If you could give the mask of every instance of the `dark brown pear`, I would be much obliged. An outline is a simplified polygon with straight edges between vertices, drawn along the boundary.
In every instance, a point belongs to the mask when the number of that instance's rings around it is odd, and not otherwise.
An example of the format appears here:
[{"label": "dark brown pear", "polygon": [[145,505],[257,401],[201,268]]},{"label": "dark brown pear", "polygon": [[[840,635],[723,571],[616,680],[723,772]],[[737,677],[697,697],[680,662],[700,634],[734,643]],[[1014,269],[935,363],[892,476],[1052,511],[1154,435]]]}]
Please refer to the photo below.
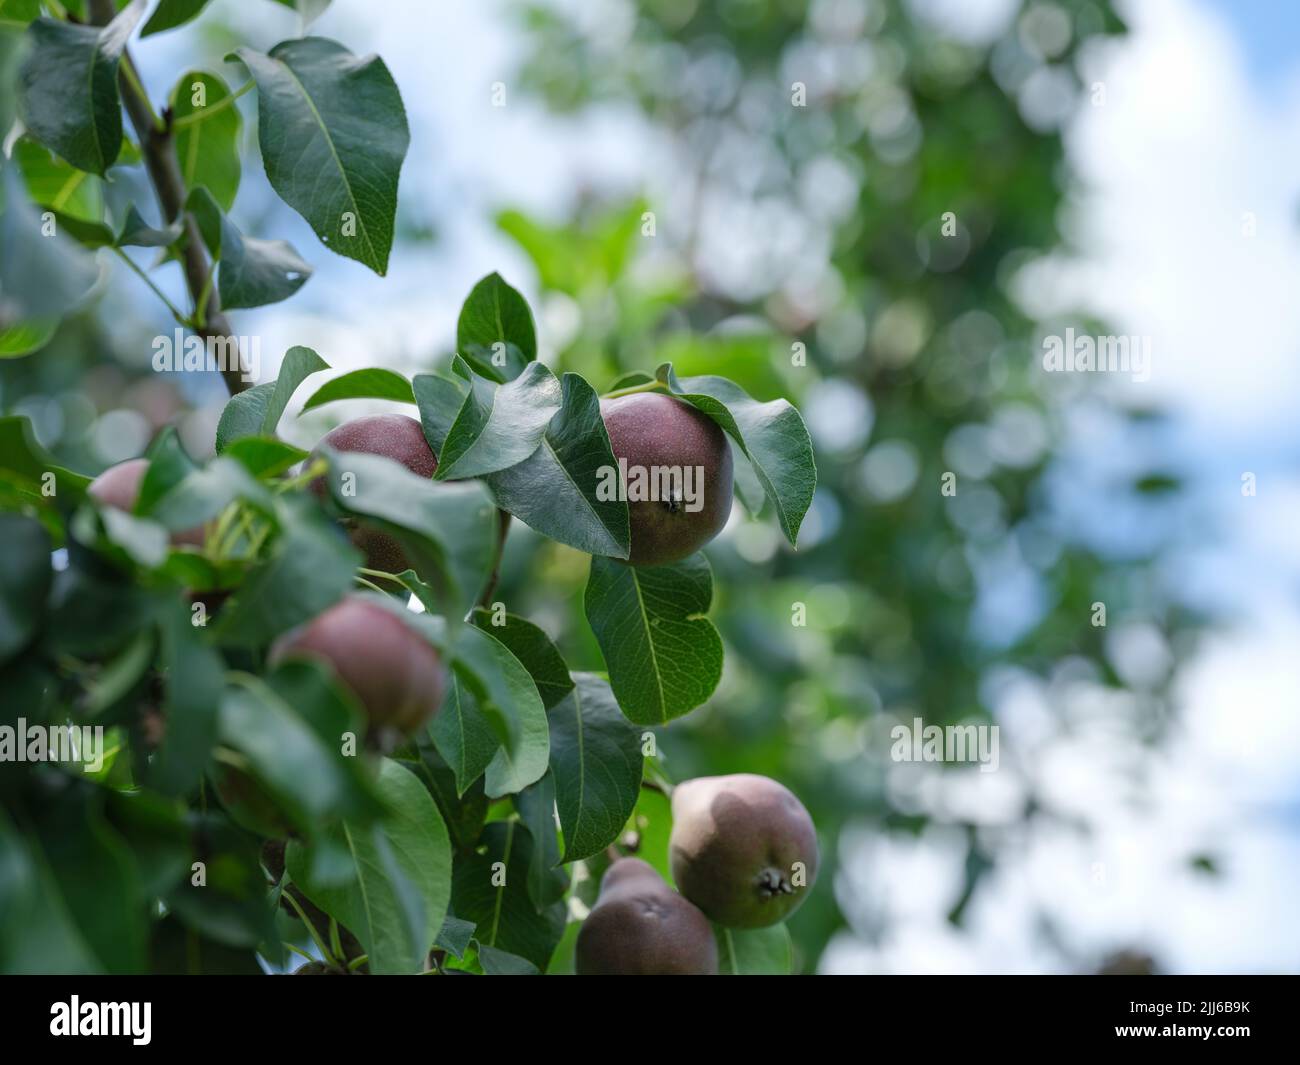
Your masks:
[{"label": "dark brown pear", "polygon": [[291,656],[311,657],[328,664],[342,684],[354,694],[367,715],[371,731],[386,748],[391,740],[412,734],[431,719],[440,707],[444,690],[444,671],[437,651],[390,610],[375,602],[348,596],[307,623],[277,639],[268,658],[272,666]]},{"label": "dark brown pear", "polygon": [[631,530],[631,565],[662,565],[688,557],[710,542],[723,529],[731,512],[733,485],[733,457],[724,431],[710,417],[689,404],[662,393],[647,392],[601,401],[601,412],[614,455],[622,467],[627,493]]},{"label": "dark brown pear", "polygon": [[717,973],[717,946],[710,923],[697,908],[670,888],[650,864],[637,858],[624,858],[614,862],[604,876],[597,901],[581,928],[575,946],[576,970],[579,975],[709,975]]},{"label": "dark brown pear", "polygon": [[782,921],[800,905],[814,882],[819,859],[815,828],[806,808],[786,787],[769,778],[749,773],[689,780],[673,789],[672,804],[674,823],[669,842],[673,875],[680,892],[715,922],[733,928],[760,928]]},{"label": "dark brown pear", "polygon": [[[405,415],[382,414],[360,417],[343,423],[324,436],[308,461],[318,458],[320,446],[327,446],[338,452],[379,455],[395,460],[417,475],[431,479],[437,468],[437,459],[425,437],[420,422]],[[365,555],[367,568],[389,573],[399,573],[411,567],[398,541],[387,534],[363,525],[349,525],[349,535],[352,541]],[[312,490],[323,497],[326,493],[325,480],[321,477],[312,482]]]}]

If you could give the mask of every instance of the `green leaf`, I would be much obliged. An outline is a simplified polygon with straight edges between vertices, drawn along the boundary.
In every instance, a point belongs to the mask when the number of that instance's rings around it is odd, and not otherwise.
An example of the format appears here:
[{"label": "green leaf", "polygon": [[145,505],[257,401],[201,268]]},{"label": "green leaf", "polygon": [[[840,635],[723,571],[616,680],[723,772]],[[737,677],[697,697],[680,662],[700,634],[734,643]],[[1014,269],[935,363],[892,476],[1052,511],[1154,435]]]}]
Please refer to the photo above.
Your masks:
[{"label": "green leaf", "polygon": [[0,206],[0,328],[6,329],[18,322],[60,317],[86,296],[98,275],[94,261],[82,251],[57,222],[51,235],[47,235],[40,213],[29,201],[15,167],[0,168],[0,187],[3,191],[3,202]]},{"label": "green leaf", "polygon": [[539,446],[549,423],[561,407],[561,385],[548,368],[538,362],[528,364],[519,376],[500,386],[476,374],[471,375],[471,389],[438,454],[439,462],[435,480],[464,479],[505,469],[526,460]]},{"label": "green leaf", "polygon": [[[227,687],[220,700],[218,735],[220,742],[245,756],[247,769],[268,790],[278,810],[305,834],[317,833],[322,823],[340,815],[374,812],[371,798],[357,780],[355,761],[341,754],[342,736],[335,728],[324,734],[314,726],[313,717],[334,721],[337,711],[331,706],[315,710],[277,689],[276,681],[238,673],[238,682]],[[312,697],[332,704],[341,699],[333,686],[318,685]],[[300,696],[306,689],[299,683],[286,689]],[[353,721],[352,731],[360,726]]]},{"label": "green leaf", "polygon": [[58,319],[47,319],[19,323],[0,331],[0,358],[9,358],[20,357],[39,350],[47,344],[57,330],[59,323]]},{"label": "green leaf", "polygon": [[21,492],[48,503],[51,499],[44,490],[46,485],[51,486],[54,499],[62,499],[71,507],[83,497],[91,479],[56,464],[53,459],[35,439],[30,420],[24,416],[0,416],[0,475]]},{"label": "green leaf", "polygon": [[478,483],[439,484],[413,473],[391,458],[355,452],[338,452],[321,448],[331,465],[325,479],[333,499],[340,508],[397,537],[425,581],[440,575],[460,617],[470,608],[490,569],[496,512]]},{"label": "green leaf", "polygon": [[478,956],[485,975],[541,975],[541,970],[531,962],[515,954],[479,943]]},{"label": "green leaf", "polygon": [[259,89],[259,140],[267,176],[278,194],[307,220],[323,243],[336,252],[360,262],[383,276],[392,245],[399,173],[410,141],[406,117],[398,89],[382,60],[375,56],[359,59],[335,42],[318,37],[281,42],[266,55],[245,47],[236,53],[253,75]]},{"label": "green leaf", "polygon": [[455,700],[451,695],[431,726],[431,735],[440,753],[455,772],[461,793],[486,769],[485,789],[489,799],[519,792],[545,774],[549,753],[549,733],[545,708],[528,672],[503,644],[476,627],[460,627],[452,645]]},{"label": "green leaf", "polygon": [[556,784],[549,770],[541,779],[514,796],[514,804],[534,843],[528,873],[529,894],[539,912],[563,899],[569,885],[568,871],[557,867],[560,861],[556,816]]},{"label": "green leaf", "polygon": [[[185,189],[206,188],[223,211],[229,211],[235,200],[240,181],[239,139],[242,121],[239,110],[231,103],[219,106],[232,95],[225,82],[219,76],[199,70],[191,70],[179,78],[170,95],[170,105],[173,111],[174,145]],[[207,101],[199,106],[194,103],[196,93]],[[150,24],[155,22],[164,9],[160,7]],[[200,116],[191,121],[182,121],[197,112]]]},{"label": "green leaf", "polygon": [[816,471],[809,434],[799,413],[788,401],[778,400],[762,403],[754,400],[737,385],[727,379],[709,375],[677,379],[669,362],[656,370],[656,377],[671,393],[688,402],[713,418],[739,446],[749,460],[753,471],[773,505],[781,528],[790,544],[795,546],[799,528],[810,504],[816,487]]},{"label": "green leaf", "polygon": [[147,904],[131,854],[118,833],[103,819],[102,792],[69,789],[43,802],[36,828],[48,865],[63,902],[85,941],[107,971],[115,973],[140,973],[146,965]]},{"label": "green leaf", "polygon": [[565,922],[565,906],[560,902],[539,913],[528,894],[527,886],[533,846],[530,834],[522,824],[512,821],[488,824],[484,831],[485,853],[459,856],[455,864],[451,907],[460,919],[472,921],[476,924],[475,936],[481,946],[505,951],[522,957],[542,970],[563,933]]},{"label": "green leaf", "polygon": [[353,585],[353,577],[362,557],[315,506],[302,499],[290,502],[284,529],[270,558],[254,567],[232,600],[222,608],[216,634],[223,643],[234,646],[258,646],[312,617],[339,600]]},{"label": "green leaf", "polygon": [[308,453],[273,436],[246,436],[233,441],[223,452],[223,457],[239,462],[252,475],[259,478],[272,478],[284,472],[307,457]]},{"label": "green leaf", "polygon": [[40,5],[39,0],[0,0],[0,26],[24,26],[40,16]]},{"label": "green leaf", "polygon": [[618,837],[635,807],[640,791],[643,764],[641,731],[623,716],[608,683],[591,673],[575,673],[576,689],[550,712],[551,767],[565,848],[563,860],[569,863],[601,852]]},{"label": "green leaf", "polygon": [[168,425],[151,444],[145,456],[149,462],[132,511],[138,514],[147,515],[159,500],[198,469],[182,447],[174,427]]},{"label": "green leaf", "polygon": [[217,736],[225,669],[221,656],[202,640],[183,604],[175,603],[166,613],[161,622],[162,654],[160,663],[166,679],[166,727],[161,746],[150,766],[149,778],[151,786],[167,795],[185,795],[200,781]]},{"label": "green leaf", "polygon": [[537,345],[531,310],[521,294],[494,272],[477,282],[462,307],[457,326],[457,347],[461,356],[480,374],[501,383],[517,377],[529,362],[536,359]]},{"label": "green leaf", "polygon": [[719,975],[790,975],[793,967],[793,950],[790,936],[785,924],[777,924],[766,928],[750,930],[730,929],[715,925],[714,930],[718,945]]},{"label": "green leaf", "polygon": [[313,850],[293,841],[287,849],[286,862],[290,878],[309,899],[352,931],[366,949],[371,971],[377,974],[418,973],[443,926],[451,896],[452,860],[448,835],[434,802],[416,776],[396,762],[384,758],[377,783],[379,793],[390,811],[381,824],[370,826],[345,820],[329,834],[332,844],[344,847],[351,858],[350,876],[340,884],[322,882],[313,866]]},{"label": "green leaf", "polygon": [[501,746],[504,723],[497,726],[490,722],[469,684],[453,670],[448,679],[448,685],[442,706],[429,728],[429,733],[440,755],[452,769],[458,793],[463,794],[481,777]]},{"label": "green leaf", "polygon": [[[566,373],[562,380],[561,409],[552,419],[540,445],[529,458],[510,468],[485,477],[498,505],[542,534],[590,554],[627,558],[630,550],[630,527],[626,501],[597,499],[598,468],[617,465],[600,412],[598,397],[589,384],[576,374]],[[421,402],[422,418],[426,404]]]},{"label": "green leaf", "polygon": [[358,398],[381,399],[412,403],[416,402],[410,381],[400,373],[388,369],[373,367],[348,372],[327,382],[308,398],[301,410],[305,412],[333,401]]},{"label": "green leaf", "polygon": [[599,557],[593,558],[585,596],[586,615],[605,658],[611,686],[624,715],[640,725],[663,724],[702,704],[712,694],[720,679],[723,656],[721,637],[705,615],[712,598],[712,575],[705,557],[699,553],[679,562],[659,567],[634,567]]},{"label": "green leaf", "polygon": [[420,760],[408,766],[421,777],[438,807],[456,850],[473,850],[485,822],[489,803],[480,781],[476,782],[460,795],[454,772],[434,748],[429,736],[416,737]]},{"label": "green leaf", "polygon": [[217,286],[222,306],[227,309],[256,307],[282,301],[295,293],[311,277],[312,269],[287,241],[266,240],[245,236],[222,211],[206,188],[200,187],[192,190],[187,198],[187,207],[194,215],[205,243],[218,262]]},{"label": "green leaf", "polygon": [[64,215],[89,221],[100,221],[103,216],[103,184],[101,179],[69,165],[48,149],[30,137],[22,136],[13,145],[12,158],[21,173],[32,201]]},{"label": "green leaf", "polygon": [[141,30],[141,38],[146,37],[178,27],[196,18],[210,0],[160,0],[159,6]]},{"label": "green leaf", "polygon": [[3,513],[0,517],[0,540],[5,546],[0,555],[0,663],[4,663],[24,648],[36,633],[44,615],[46,601],[52,581],[50,560],[51,544],[49,535],[37,520],[20,515]]},{"label": "green leaf", "polygon": [[27,32],[30,51],[19,72],[19,109],[24,123],[34,138],[78,168],[101,176],[114,163],[121,149],[123,134],[117,82],[119,63],[131,33],[147,6],[146,0],[134,0],[105,27],[84,26],[43,18],[32,23]]},{"label": "green leaf", "polygon": [[415,375],[412,381],[412,388],[419,410],[426,439],[437,455],[443,451],[446,438],[469,394],[470,384],[468,380],[456,374],[449,375],[425,373]]},{"label": "green leaf", "polygon": [[152,489],[137,501],[136,509],[144,516],[151,517],[173,532],[196,528],[215,518],[231,503],[237,500],[247,504],[278,525],[276,505],[271,494],[240,465],[225,456],[213,460],[205,467],[193,469],[176,482],[174,471],[166,481],[165,490],[155,497]]},{"label": "green leaf", "polygon": [[568,669],[559,652],[543,630],[529,621],[517,615],[507,613],[501,616],[502,624],[495,624],[496,611],[476,607],[471,616],[472,622],[502,643],[529,672],[546,709],[549,710],[575,688]]},{"label": "green leaf", "polygon": [[147,224],[132,205],[128,210],[127,217],[120,232],[115,239],[116,246],[121,247],[135,246],[140,247],[166,247],[179,240],[183,230],[180,222],[174,222],[162,228],[153,227]]},{"label": "green leaf", "polygon": [[6,915],[0,925],[0,972],[7,974],[32,974],[45,973],[78,974],[102,971],[102,967],[72,919],[41,853],[32,850],[13,825],[5,809],[0,808],[0,911]]},{"label": "green leaf", "polygon": [[245,436],[274,435],[278,423],[294,392],[304,379],[311,374],[330,367],[310,348],[295,346],[286,353],[276,381],[262,384],[232,397],[223,410],[216,433],[216,450],[219,455],[234,440]]},{"label": "green leaf", "polygon": [[435,941],[435,946],[452,954],[458,959],[463,958],[470,945],[476,927],[472,922],[464,921],[448,913],[444,921],[443,927]]}]

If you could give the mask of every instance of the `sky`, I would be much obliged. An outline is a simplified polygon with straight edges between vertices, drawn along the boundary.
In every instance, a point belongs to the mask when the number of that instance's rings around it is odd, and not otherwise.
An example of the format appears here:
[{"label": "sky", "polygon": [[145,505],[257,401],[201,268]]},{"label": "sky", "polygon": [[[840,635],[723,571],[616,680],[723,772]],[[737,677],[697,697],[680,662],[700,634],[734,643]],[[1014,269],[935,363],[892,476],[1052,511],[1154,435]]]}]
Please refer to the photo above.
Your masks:
[{"label": "sky", "polygon": [[[963,841],[939,827],[913,841],[866,830],[841,846],[847,870],[835,889],[861,929],[881,924],[887,937],[844,935],[822,961],[825,971],[1036,971],[1064,965],[1039,934],[1045,920],[1085,959],[1128,945],[1151,951],[1173,972],[1300,967],[1300,925],[1290,893],[1300,875],[1300,525],[1297,404],[1300,399],[1300,233],[1300,5],[1289,0],[1142,0],[1124,5],[1133,33],[1087,58],[1086,77],[1106,84],[1105,105],[1087,106],[1067,125],[1067,147],[1086,190],[1067,208],[1073,249],[1036,268],[1022,286],[1026,303],[1040,311],[1087,306],[1126,334],[1152,339],[1151,381],[1114,383],[1119,403],[1158,401],[1175,414],[1166,430],[1136,439],[1081,411],[1071,444],[1089,477],[1140,459],[1182,472],[1190,484],[1186,545],[1167,559],[1167,575],[1193,601],[1213,606],[1229,618],[1178,681],[1184,713],[1168,748],[1140,757],[1110,742],[1115,706],[1083,705],[1069,740],[1039,738],[1050,688],[1012,677],[1000,688],[999,721],[1033,757],[1042,784],[1062,812],[1086,815],[1096,826],[1092,838],[1041,828],[1003,848],[1011,856],[972,904],[967,934],[958,934],[942,919],[962,878]],[[241,328],[263,335],[267,378],[289,345],[307,343],[340,370],[375,363],[407,369],[452,343],[457,309],[476,279],[496,268],[533,298],[530,272],[520,253],[490,226],[493,209],[516,205],[544,215],[560,212],[581,184],[624,189],[669,180],[638,117],[610,107],[576,124],[556,121],[509,91],[504,109],[489,103],[493,82],[509,80],[518,46],[497,3],[440,4],[431,23],[427,0],[391,0],[378,20],[369,4],[336,2],[315,29],[383,54],[407,102],[413,137],[401,184],[403,217],[438,224],[438,244],[397,249],[387,279],[325,252],[302,220],[277,204],[261,181],[245,181],[233,217],[259,233],[288,237],[318,272],[288,304],[240,315]],[[950,772],[936,787],[952,810],[976,811],[994,833],[1011,799],[997,773],[971,780]],[[1008,0],[912,0],[929,18],[976,39],[1005,25]],[[294,32],[293,16],[275,6],[218,2],[260,47]],[[183,34],[135,49],[155,97],[181,61]],[[1117,533],[1114,518],[1087,492],[1077,491],[1071,516],[1100,539]],[[1182,862],[1192,850],[1215,854],[1224,876],[1189,876]],[[289,418],[285,432],[310,445],[321,427]],[[559,327],[543,304],[539,334],[544,345]],[[431,32],[409,34],[407,16],[423,15]],[[1149,781],[1150,800],[1135,800],[1134,778]],[[1246,471],[1258,478],[1255,497],[1240,493]]]}]

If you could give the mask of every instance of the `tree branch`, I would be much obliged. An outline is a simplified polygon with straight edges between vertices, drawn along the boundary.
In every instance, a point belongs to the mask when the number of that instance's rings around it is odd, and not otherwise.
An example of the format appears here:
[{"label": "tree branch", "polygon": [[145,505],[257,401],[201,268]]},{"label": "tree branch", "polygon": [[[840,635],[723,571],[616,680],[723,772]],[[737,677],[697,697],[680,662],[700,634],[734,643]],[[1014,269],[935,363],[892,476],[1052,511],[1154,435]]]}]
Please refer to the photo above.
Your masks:
[{"label": "tree branch", "polygon": [[[144,93],[129,52],[123,52],[119,82],[123,102],[139,141],[144,164],[159,203],[165,225],[183,216],[183,238],[180,250],[182,268],[194,308],[202,313],[202,321],[194,320],[195,331],[205,338],[232,338],[219,348],[236,357],[236,365],[222,367],[221,374],[231,395],[247,390],[250,384],[243,376],[238,347],[228,321],[222,312],[211,276],[214,267],[209,262],[205,246],[194,218],[184,209],[187,193],[175,151],[170,108],[164,112],[160,129],[150,102]],[[117,13],[113,0],[89,0],[88,12],[94,25],[106,25]]]}]

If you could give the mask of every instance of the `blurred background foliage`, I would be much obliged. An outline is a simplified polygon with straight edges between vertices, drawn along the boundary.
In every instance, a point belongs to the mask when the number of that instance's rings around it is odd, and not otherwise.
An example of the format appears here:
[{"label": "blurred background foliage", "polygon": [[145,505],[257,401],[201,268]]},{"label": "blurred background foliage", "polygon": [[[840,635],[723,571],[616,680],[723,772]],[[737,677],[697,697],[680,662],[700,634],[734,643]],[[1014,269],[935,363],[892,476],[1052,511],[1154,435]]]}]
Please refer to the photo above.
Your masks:
[{"label": "blurred background foliage", "polygon": [[[577,187],[565,217],[539,218],[503,205],[494,222],[530,261],[548,363],[606,385],[624,372],[671,360],[680,374],[721,373],[760,399],[788,396],[804,413],[815,442],[820,485],[796,554],[781,543],[775,523],[741,513],[708,551],[717,575],[714,615],[728,645],[723,683],[711,703],[663,732],[664,768],[673,779],[746,770],[781,779],[807,803],[824,844],[819,888],[790,923],[801,971],[813,971],[837,934],[878,942],[885,934],[860,859],[863,835],[945,833],[964,849],[964,879],[948,901],[948,920],[959,928],[987,876],[1041,824],[1086,835],[1089,826],[1044,802],[1030,752],[1003,740],[999,771],[898,765],[888,756],[894,723],[996,722],[1008,697],[1030,689],[1052,711],[1037,734],[1068,733],[1080,698],[1105,703],[1118,739],[1139,747],[1160,742],[1171,713],[1169,682],[1201,623],[1174,605],[1158,577],[1159,535],[1128,551],[1104,551],[1078,530],[1060,496],[1075,489],[1061,447],[1070,408],[1089,399],[1090,383],[1041,373],[1039,323],[1016,296],[1027,266],[1067,244],[1060,213],[1076,181],[1066,164],[1059,128],[1090,97],[1077,60],[1093,42],[1125,32],[1108,0],[1029,0],[994,38],[965,40],[928,11],[961,6],[894,0],[643,0],[639,3],[511,3],[503,6],[523,42],[511,88],[563,118],[612,109],[642,125],[672,161],[673,183],[624,195]],[[34,356],[0,359],[0,413],[29,415],[41,440],[63,464],[87,474],[141,451],[164,426],[176,423],[190,452],[203,456],[224,394],[219,380],[150,372],[147,337],[169,328],[156,309],[123,317],[103,278],[95,296]],[[515,524],[499,598],[552,633],[573,669],[600,669],[600,654],[581,614],[586,559]],[[1112,504],[1131,507],[1178,492],[1163,470],[1144,469],[1113,491]],[[398,243],[438,248],[439,218],[403,202]],[[1064,968],[1097,969],[1104,961],[1040,921]],[[203,47],[215,57],[234,34],[205,19]],[[430,348],[417,357],[426,369],[450,355]],[[1094,603],[1106,604],[1107,627],[1093,626]],[[1159,412],[1125,409],[1119,416],[1141,422]],[[955,496],[939,491],[948,472],[957,474]],[[423,180],[406,172],[403,192]],[[956,234],[940,230],[950,211]]]}]

